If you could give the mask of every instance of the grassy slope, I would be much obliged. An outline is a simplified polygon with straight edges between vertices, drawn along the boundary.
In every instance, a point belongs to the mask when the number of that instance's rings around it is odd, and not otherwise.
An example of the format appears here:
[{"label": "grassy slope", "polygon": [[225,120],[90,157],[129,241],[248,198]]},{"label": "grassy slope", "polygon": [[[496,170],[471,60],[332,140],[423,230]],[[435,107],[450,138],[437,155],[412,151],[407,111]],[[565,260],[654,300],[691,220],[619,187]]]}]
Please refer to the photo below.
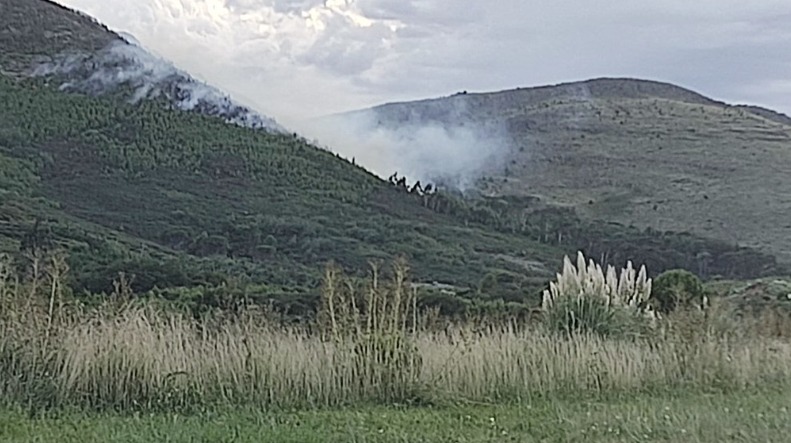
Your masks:
[{"label": "grassy slope", "polygon": [[560,203],[574,205],[590,216],[659,230],[685,231],[760,248],[782,257],[787,262],[791,257],[791,225],[787,220],[791,210],[791,183],[786,179],[791,171],[791,118],[756,107],[731,107],[687,90],[663,83],[624,79],[598,79],[585,82],[490,93],[458,95],[441,99],[386,105],[376,108],[385,122],[394,125],[416,118],[452,123],[452,111],[463,105],[473,120],[505,122],[514,138],[514,148],[507,170],[494,172],[488,188],[498,193],[509,195],[538,195]]},{"label": "grassy slope", "polygon": [[159,441],[182,442],[384,442],[445,442],[602,441],[665,442],[785,441],[791,429],[789,392],[783,390],[711,394],[680,392],[667,395],[593,399],[539,399],[520,405],[475,405],[433,408],[373,408],[323,411],[283,412],[231,411],[193,416],[183,416],[176,414],[146,416],[90,416],[63,414],[55,418],[31,419],[15,412],[0,412],[0,421],[7,423],[0,431],[0,441],[29,442],[139,442]]}]

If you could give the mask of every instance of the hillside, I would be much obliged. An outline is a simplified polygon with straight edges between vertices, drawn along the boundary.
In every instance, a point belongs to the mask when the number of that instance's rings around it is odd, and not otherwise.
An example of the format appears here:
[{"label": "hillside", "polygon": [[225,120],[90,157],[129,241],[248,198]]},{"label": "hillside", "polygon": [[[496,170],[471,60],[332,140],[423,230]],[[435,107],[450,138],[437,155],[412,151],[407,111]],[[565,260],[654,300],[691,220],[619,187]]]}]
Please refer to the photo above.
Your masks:
[{"label": "hillside", "polygon": [[[470,202],[442,193],[418,195],[393,186],[357,166],[294,135],[228,123],[228,116],[174,106],[170,96],[135,96],[141,76],[98,90],[63,88],[63,70],[36,73],[37,67],[82,50],[81,60],[92,60],[120,44],[115,35],[91,20],[42,0],[1,0],[0,31],[3,36],[0,105],[0,250],[23,262],[26,253],[59,246],[69,253],[70,285],[75,292],[110,292],[120,271],[132,276],[134,291],[164,290],[173,297],[186,294],[206,304],[217,303],[216,297],[229,293],[277,301],[300,312],[315,299],[323,265],[332,259],[350,270],[365,271],[369,260],[385,260],[402,253],[411,261],[414,278],[432,287],[433,282],[446,283],[473,298],[531,301],[560,263],[560,258],[579,249],[621,265],[628,259],[647,264],[653,273],[678,266],[733,278],[747,278],[781,272],[772,257],[749,249],[696,237],[584,222],[572,211],[528,199],[510,198]],[[91,79],[91,72],[103,72],[102,64],[79,63],[80,78]],[[26,23],[23,27],[10,20],[9,11]],[[19,42],[41,42],[42,47]]]},{"label": "hillside", "polygon": [[0,0],[0,68],[0,72],[17,78],[30,76],[44,78],[62,91],[98,95],[113,95],[132,104],[144,99],[158,100],[163,106],[217,117],[240,126],[277,132],[288,131],[272,119],[235,102],[228,96],[217,89],[195,79],[166,61],[155,56],[138,45],[133,39],[117,35],[90,17],[45,0]]},{"label": "hillside", "polygon": [[507,127],[511,148],[504,159],[505,167],[490,168],[481,186],[492,195],[535,196],[552,203],[570,206],[589,217],[661,231],[689,232],[702,236],[754,247],[780,257],[785,262],[791,261],[791,179],[791,118],[773,111],[753,106],[732,106],[670,84],[643,80],[606,78],[537,88],[526,88],[490,93],[461,93],[445,98],[384,105],[371,109],[379,126],[389,128],[430,123],[444,125],[500,123]]},{"label": "hillside", "polygon": [[115,41],[120,41],[120,37],[90,17],[69,10],[57,4],[48,1],[0,0],[0,66],[5,74],[21,74],[34,65],[59,54],[82,51],[90,53],[101,49]]}]

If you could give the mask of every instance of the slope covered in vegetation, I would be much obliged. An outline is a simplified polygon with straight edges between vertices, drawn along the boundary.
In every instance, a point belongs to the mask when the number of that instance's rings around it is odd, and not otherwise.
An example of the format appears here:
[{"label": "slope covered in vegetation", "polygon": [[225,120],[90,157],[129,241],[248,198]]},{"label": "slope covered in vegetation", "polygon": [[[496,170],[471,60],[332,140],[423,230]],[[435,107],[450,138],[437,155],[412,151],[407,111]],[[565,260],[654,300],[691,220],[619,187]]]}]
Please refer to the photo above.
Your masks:
[{"label": "slope covered in vegetation", "polygon": [[[3,157],[4,209],[9,227],[5,229],[7,249],[18,249],[23,235],[32,233],[36,217],[49,217],[54,236],[73,239],[95,233],[101,241],[79,240],[83,248],[70,247],[92,262],[105,262],[106,272],[124,270],[110,258],[184,255],[209,261],[218,272],[252,276],[258,281],[284,286],[314,286],[315,280],[310,278],[326,260],[335,260],[354,269],[364,268],[366,260],[404,252],[415,262],[418,277],[475,287],[488,273],[517,273],[518,288],[523,277],[546,276],[548,268],[541,265],[582,242],[587,249],[613,249],[611,255],[629,254],[645,261],[664,260],[655,270],[694,263],[699,252],[709,251],[719,272],[726,275],[759,274],[772,267],[772,259],[730,246],[615,227],[597,229],[575,222],[573,214],[547,208],[528,214],[509,213],[508,208],[516,206],[505,201],[474,207],[442,194],[420,196],[397,189],[332,154],[309,145],[292,136],[270,134],[229,125],[209,117],[163,109],[150,101],[137,106],[116,103],[112,98],[93,98],[54,91],[35,81],[18,82],[0,79],[0,93],[3,103],[0,137]],[[76,286],[94,291],[110,288],[109,273],[99,277],[87,277]],[[163,276],[164,281],[143,283],[138,289],[179,284],[183,278]],[[616,253],[614,242],[621,243],[625,253]],[[108,245],[107,237],[117,237],[114,248]],[[557,241],[557,232],[565,232],[566,240]]]},{"label": "slope covered in vegetation", "polygon": [[[406,435],[422,441],[495,441],[529,439],[609,441],[627,436],[641,440],[777,440],[789,430],[787,399],[791,377],[787,282],[771,278],[709,301],[698,278],[676,270],[649,281],[643,267],[617,270],[628,258],[655,274],[669,268],[685,267],[705,276],[750,277],[784,272],[771,255],[702,237],[582,220],[573,208],[554,206],[536,198],[511,195],[470,200],[439,193],[420,194],[386,182],[351,163],[291,135],[226,124],[227,118],[203,107],[194,112],[177,111],[167,95],[129,102],[130,83],[109,94],[59,88],[55,76],[29,78],[11,65],[33,59],[19,47],[0,61],[0,276],[0,440],[71,441],[123,441],[133,439],[277,441],[403,441]],[[81,45],[92,35],[107,36],[81,17],[40,0],[0,0],[0,33],[10,30],[3,14],[27,5],[55,15],[26,29],[32,42],[44,34],[70,36],[50,49],[105,50]],[[523,315],[529,303],[483,303],[479,299],[529,300],[550,280],[562,254],[580,249],[598,261],[567,261],[545,295],[541,309]],[[276,299],[301,316],[314,306],[317,314],[297,323],[249,299]],[[408,258],[362,278],[368,259],[385,259],[401,252]],[[437,302],[446,311],[484,314],[470,318],[441,318],[423,305]],[[741,310],[755,292],[772,293],[776,303]],[[652,306],[670,297],[678,303],[656,315]],[[726,294],[733,282],[717,282],[711,295]],[[356,272],[350,274],[336,266],[321,267],[331,259]],[[426,294],[415,290],[429,286],[441,290]],[[184,306],[171,299],[198,301]]]},{"label": "slope covered in vegetation", "polygon": [[487,93],[467,93],[421,101],[387,104],[372,109],[379,130],[385,127],[395,131],[405,125],[433,124],[442,126],[500,124],[506,127],[512,146],[497,165],[488,165],[488,177],[482,185],[495,195],[536,196],[551,202],[572,206],[589,217],[663,231],[688,231],[697,235],[750,246],[778,256],[783,262],[791,262],[791,226],[787,221],[791,212],[789,175],[791,162],[791,118],[756,106],[734,106],[711,99],[690,90],[666,83],[626,78],[601,78],[581,82]]},{"label": "slope covered in vegetation", "polygon": [[75,12],[49,1],[39,0],[0,0],[0,67],[5,72],[19,75],[41,60],[61,53],[79,51],[93,52],[99,50],[114,41],[121,41],[120,37],[92,18]]},{"label": "slope covered in vegetation", "polygon": [[288,132],[272,118],[262,115],[236,102],[223,92],[194,78],[171,63],[156,56],[140,46],[132,36],[119,36],[87,15],[63,7],[48,0],[0,0],[0,72],[17,77],[33,76],[46,79],[60,90],[95,95],[110,95],[134,103],[144,99],[157,99],[163,106],[217,117],[241,126],[278,132]]},{"label": "slope covered in vegetation", "polygon": [[[315,302],[321,267],[331,259],[350,269],[364,270],[368,261],[405,254],[414,267],[413,274],[420,283],[447,282],[453,292],[474,298],[535,301],[562,255],[581,249],[605,262],[622,263],[629,259],[646,264],[653,273],[680,267],[733,278],[752,277],[780,272],[772,256],[699,237],[581,221],[573,211],[547,206],[532,199],[508,198],[470,202],[441,193],[421,196],[393,186],[349,162],[305,142],[301,137],[229,125],[212,113],[184,112],[163,105],[163,97],[131,103],[121,94],[85,94],[60,91],[52,77],[26,77],[20,63],[32,63],[39,52],[51,58],[67,50],[94,51],[115,35],[87,18],[42,0],[2,1],[2,10],[20,16],[26,6],[25,27],[13,25],[3,14],[3,74],[0,81],[0,249],[27,263],[31,252],[59,247],[69,253],[69,286],[76,292],[110,292],[121,271],[132,277],[133,291],[201,286],[205,288],[180,292],[212,302],[207,287],[225,285],[221,292],[272,298],[299,306]],[[43,47],[29,48],[19,40],[38,41]]]}]

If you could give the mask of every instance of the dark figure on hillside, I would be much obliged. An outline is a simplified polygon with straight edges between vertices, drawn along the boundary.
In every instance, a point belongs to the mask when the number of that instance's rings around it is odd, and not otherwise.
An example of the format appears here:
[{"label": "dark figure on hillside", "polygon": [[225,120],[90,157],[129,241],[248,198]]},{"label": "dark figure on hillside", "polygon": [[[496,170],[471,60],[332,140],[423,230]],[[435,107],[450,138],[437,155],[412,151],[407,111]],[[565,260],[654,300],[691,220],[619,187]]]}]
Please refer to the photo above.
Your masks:
[{"label": "dark figure on hillside", "polygon": [[391,176],[390,176],[388,180],[391,184],[396,185],[397,179],[397,172],[396,172]]},{"label": "dark figure on hillside", "polygon": [[416,191],[419,195],[423,195],[424,191],[420,183],[420,181],[417,181],[412,187],[409,191],[411,193],[416,193]]},{"label": "dark figure on hillside", "polygon": [[435,191],[434,185],[430,183],[425,187],[424,192],[426,194],[433,194]]},{"label": "dark figure on hillside", "polygon": [[397,186],[405,188],[407,188],[406,181],[406,177],[401,177],[397,182]]}]

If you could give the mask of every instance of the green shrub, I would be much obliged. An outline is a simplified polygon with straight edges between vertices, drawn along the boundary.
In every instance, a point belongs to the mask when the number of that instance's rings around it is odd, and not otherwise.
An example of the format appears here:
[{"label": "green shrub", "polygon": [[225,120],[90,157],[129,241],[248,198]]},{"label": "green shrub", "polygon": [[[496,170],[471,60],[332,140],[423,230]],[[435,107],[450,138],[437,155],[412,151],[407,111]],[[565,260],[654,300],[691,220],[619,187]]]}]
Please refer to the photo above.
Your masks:
[{"label": "green shrub", "polygon": [[704,306],[707,302],[703,285],[700,279],[695,275],[685,270],[678,269],[667,271],[659,275],[654,281],[652,298],[655,308],[662,313],[668,313],[673,311],[680,307]]},{"label": "green shrub", "polygon": [[635,312],[626,309],[616,308],[607,305],[604,299],[595,295],[560,297],[552,307],[545,312],[544,323],[549,330],[569,335],[580,333],[590,333],[605,337],[620,337],[639,334],[645,330],[644,319]]}]

